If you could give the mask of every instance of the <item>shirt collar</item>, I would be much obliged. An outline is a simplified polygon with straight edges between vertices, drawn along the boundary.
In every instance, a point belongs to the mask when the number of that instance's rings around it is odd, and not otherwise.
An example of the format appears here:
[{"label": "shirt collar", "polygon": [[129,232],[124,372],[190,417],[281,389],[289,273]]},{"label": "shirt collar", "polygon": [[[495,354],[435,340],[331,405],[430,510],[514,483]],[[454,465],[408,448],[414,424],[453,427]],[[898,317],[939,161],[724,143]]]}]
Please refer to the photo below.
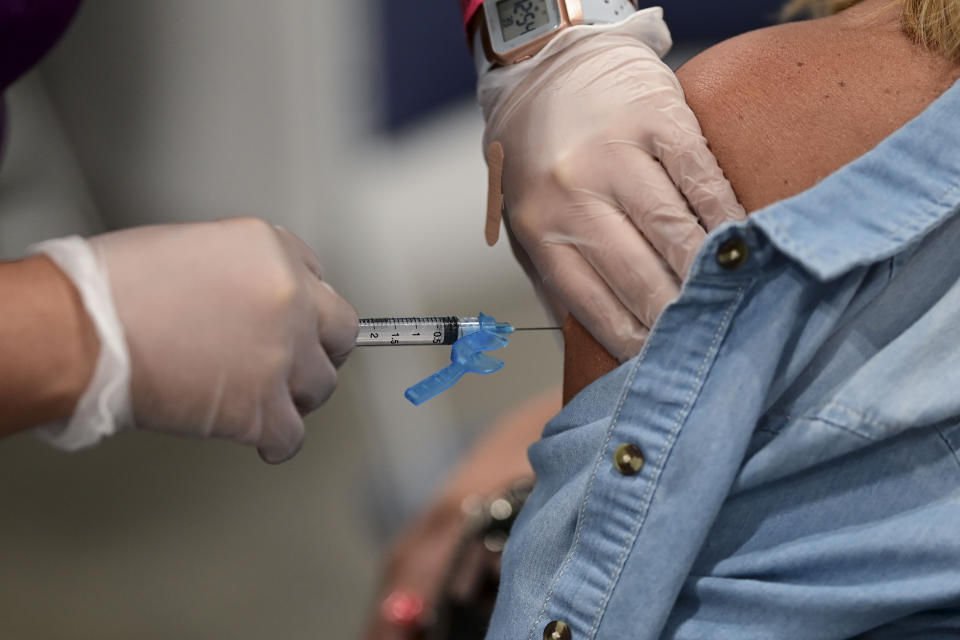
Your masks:
[{"label": "shirt collar", "polygon": [[922,113],[866,154],[831,175],[809,190],[760,210],[751,216],[752,223],[759,227],[777,248],[799,262],[821,280],[832,279],[854,268],[891,257],[922,238],[960,208],[960,128],[957,124],[960,111],[960,82],[957,82]]}]

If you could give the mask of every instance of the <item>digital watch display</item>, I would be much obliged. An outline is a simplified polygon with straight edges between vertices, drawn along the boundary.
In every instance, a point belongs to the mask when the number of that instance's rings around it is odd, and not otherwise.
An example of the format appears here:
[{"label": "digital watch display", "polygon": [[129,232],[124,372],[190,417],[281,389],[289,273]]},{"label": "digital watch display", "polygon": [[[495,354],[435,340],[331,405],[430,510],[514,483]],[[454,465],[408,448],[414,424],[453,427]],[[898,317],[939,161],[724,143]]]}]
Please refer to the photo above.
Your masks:
[{"label": "digital watch display", "polygon": [[481,25],[483,52],[490,63],[502,65],[514,64],[532,56],[545,46],[557,33],[568,27],[583,24],[613,24],[628,17],[636,11],[635,0],[484,0],[483,9],[484,18]]},{"label": "digital watch display", "polygon": [[497,15],[504,40],[509,43],[522,36],[535,32],[543,27],[548,26],[552,29],[559,25],[552,20],[549,9],[549,4],[547,0],[500,0],[497,4]]}]

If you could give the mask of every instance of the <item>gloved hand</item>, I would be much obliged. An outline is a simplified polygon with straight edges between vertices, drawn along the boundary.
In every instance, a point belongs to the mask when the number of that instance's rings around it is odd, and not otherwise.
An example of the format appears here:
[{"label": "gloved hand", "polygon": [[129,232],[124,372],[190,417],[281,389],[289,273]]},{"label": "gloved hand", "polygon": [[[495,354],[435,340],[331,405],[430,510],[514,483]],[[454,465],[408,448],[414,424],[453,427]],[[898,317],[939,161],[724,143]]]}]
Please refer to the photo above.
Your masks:
[{"label": "gloved hand", "polygon": [[[337,384],[337,368],[352,350],[358,330],[357,316],[351,306],[322,281],[321,268],[314,253],[293,234],[256,219],[242,218],[212,223],[145,227],[98,236],[88,241],[98,273],[70,274],[81,292],[97,277],[106,278],[129,353],[129,405],[136,427],[155,431],[227,439],[256,446],[265,461],[277,464],[295,455],[304,439],[303,415],[321,406]],[[111,383],[101,384],[107,394]]]},{"label": "gloved hand", "polygon": [[553,295],[621,362],[636,354],[663,308],[675,297],[707,232],[727,221],[742,219],[744,212],[703,138],[697,119],[687,106],[677,78],[659,58],[670,48],[670,37],[658,8],[641,11],[618,25],[573,27],[560,34],[532,59],[486,73],[478,83],[478,96],[486,121],[484,141],[490,173],[487,243],[496,243],[502,203],[508,226],[538,272],[547,301]]}]

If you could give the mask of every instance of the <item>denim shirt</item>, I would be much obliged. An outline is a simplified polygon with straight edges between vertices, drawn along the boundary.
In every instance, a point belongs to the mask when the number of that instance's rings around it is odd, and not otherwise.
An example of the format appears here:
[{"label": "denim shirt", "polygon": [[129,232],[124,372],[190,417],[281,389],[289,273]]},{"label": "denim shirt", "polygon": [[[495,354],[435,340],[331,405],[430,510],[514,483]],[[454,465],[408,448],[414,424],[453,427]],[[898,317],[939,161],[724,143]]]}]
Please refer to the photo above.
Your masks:
[{"label": "denim shirt", "polygon": [[871,151],[803,193],[714,232],[707,239],[678,300],[665,310],[640,355],[584,390],[550,424],[528,453],[539,480],[511,535],[504,557],[501,588],[488,639],[731,639],[934,638],[960,637],[960,226],[960,88],[958,83],[915,119]]}]

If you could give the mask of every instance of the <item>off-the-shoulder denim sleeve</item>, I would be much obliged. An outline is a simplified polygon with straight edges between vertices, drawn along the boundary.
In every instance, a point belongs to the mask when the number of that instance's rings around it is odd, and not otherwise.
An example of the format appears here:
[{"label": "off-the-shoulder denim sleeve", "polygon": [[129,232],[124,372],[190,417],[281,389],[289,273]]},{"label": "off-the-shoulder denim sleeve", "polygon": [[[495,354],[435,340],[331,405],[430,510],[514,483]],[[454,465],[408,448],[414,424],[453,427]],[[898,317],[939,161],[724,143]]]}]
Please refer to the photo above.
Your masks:
[{"label": "off-the-shoulder denim sleeve", "polygon": [[555,418],[529,453],[539,481],[512,534],[503,559],[503,581],[488,638],[539,640],[552,634],[577,640],[616,638],[883,638],[954,632],[960,623],[960,466],[957,455],[960,432],[960,182],[960,86],[955,86],[918,117],[870,152],[804,193],[710,234],[677,301],[663,313],[640,355],[588,388]]}]

